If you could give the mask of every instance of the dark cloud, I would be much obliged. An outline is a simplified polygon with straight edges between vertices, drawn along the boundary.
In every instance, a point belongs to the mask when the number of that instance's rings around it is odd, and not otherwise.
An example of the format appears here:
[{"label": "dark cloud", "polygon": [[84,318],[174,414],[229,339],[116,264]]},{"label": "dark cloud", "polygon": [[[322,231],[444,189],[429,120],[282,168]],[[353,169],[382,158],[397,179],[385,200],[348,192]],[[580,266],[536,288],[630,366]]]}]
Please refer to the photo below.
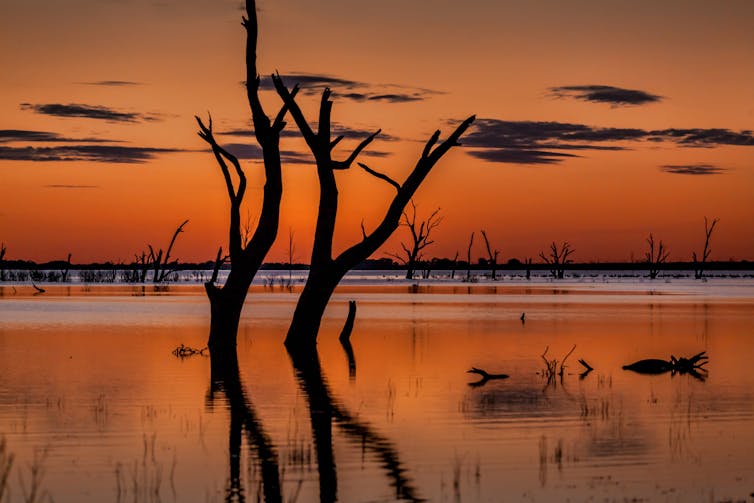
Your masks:
[{"label": "dark cloud", "polygon": [[[331,126],[331,136],[334,138],[339,136],[343,136],[345,140],[353,139],[361,141],[375,132],[379,128],[370,129],[358,128],[354,128],[334,122]],[[250,127],[247,129],[238,128],[216,133],[219,135],[249,138],[253,138],[254,132]],[[296,125],[292,123],[290,127],[286,127],[281,133],[281,137],[301,138],[301,134]],[[400,139],[381,131],[375,140],[390,141],[394,141]],[[318,127],[317,121],[311,123],[311,127],[316,131]]]},{"label": "dark cloud", "polygon": [[81,161],[111,163],[142,163],[152,159],[159,154],[181,152],[176,149],[103,145],[70,145],[68,146],[40,147],[10,147],[0,146],[0,160],[49,162],[54,161]]},{"label": "dark cloud", "polygon": [[35,142],[58,143],[62,142],[69,143],[81,142],[86,143],[112,143],[115,141],[90,138],[75,139],[63,137],[53,132],[22,130],[0,130],[0,143],[21,142]]},{"label": "dark cloud", "polygon": [[87,85],[97,86],[116,87],[122,87],[139,86],[144,84],[140,82],[127,81],[115,80],[102,80],[104,81],[86,82],[82,82],[82,84]]},{"label": "dark cloud", "polygon": [[108,107],[102,106],[78,104],[38,104],[22,103],[19,107],[23,110],[29,110],[41,114],[58,117],[71,118],[84,118],[100,120],[105,120],[111,122],[135,123],[147,121],[157,120],[156,116],[152,114],[144,114],[132,112],[127,112],[117,111]]},{"label": "dark cloud", "polygon": [[700,147],[712,147],[724,145],[737,146],[754,146],[754,136],[751,130],[744,130],[737,132],[726,129],[668,129],[656,131],[649,131],[647,139],[653,141],[657,141],[672,140],[683,146]]},{"label": "dark cloud", "polygon": [[[360,102],[373,101],[391,103],[403,103],[421,101],[439,92],[427,89],[407,87],[394,84],[373,84],[325,75],[302,74],[289,74],[282,77],[284,82],[289,88],[296,84],[300,85],[301,93],[308,95],[319,95],[324,88],[331,88],[333,96]],[[272,83],[270,79],[262,79],[261,89],[273,89]]]},{"label": "dark cloud", "polygon": [[485,149],[470,151],[469,155],[483,160],[488,162],[501,163],[530,164],[552,164],[561,162],[565,158],[581,157],[576,155],[560,152],[553,152],[538,150],[516,149]]},{"label": "dark cloud", "polygon": [[622,150],[629,147],[615,143],[634,143],[643,141],[660,142],[670,142],[687,147],[750,146],[754,146],[754,136],[749,129],[737,132],[726,129],[678,129],[648,130],[633,128],[615,128],[597,127],[580,124],[536,121],[508,121],[485,118],[481,118],[476,120],[462,140],[464,146],[472,148],[471,155],[492,162],[498,162],[532,164],[553,164],[572,156],[560,154],[556,151],[571,150]]},{"label": "dark cloud", "polygon": [[724,173],[727,169],[717,166],[702,164],[694,164],[692,165],[665,165],[660,168],[664,172],[673,174],[694,175],[714,175]]},{"label": "dark cloud", "polygon": [[577,85],[575,86],[561,86],[548,88],[554,96],[561,98],[571,98],[585,101],[610,104],[614,106],[625,106],[640,105],[662,101],[663,97],[649,93],[645,91],[620,88],[606,85]]}]

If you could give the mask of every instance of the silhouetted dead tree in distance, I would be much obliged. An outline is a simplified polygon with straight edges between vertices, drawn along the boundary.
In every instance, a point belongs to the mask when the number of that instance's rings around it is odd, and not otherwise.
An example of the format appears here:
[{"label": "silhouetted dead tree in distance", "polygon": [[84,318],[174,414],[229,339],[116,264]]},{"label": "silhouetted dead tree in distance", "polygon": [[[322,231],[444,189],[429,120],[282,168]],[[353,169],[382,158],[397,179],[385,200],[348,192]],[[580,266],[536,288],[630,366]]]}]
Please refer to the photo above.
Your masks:
[{"label": "silhouetted dead tree in distance", "polygon": [[471,279],[471,252],[473,244],[474,238],[474,232],[472,232],[470,236],[469,242],[467,250],[467,269],[466,280],[468,283]]},{"label": "silhouetted dead tree in distance", "polygon": [[717,218],[713,219],[711,225],[710,225],[706,216],[704,217],[705,227],[705,242],[701,258],[701,262],[699,262],[696,252],[691,253],[695,270],[695,279],[703,279],[704,273],[704,267],[708,257],[711,253],[711,249],[709,247],[711,236],[719,219]]},{"label": "silhouetted dead tree in distance", "polygon": [[489,263],[491,270],[491,278],[494,282],[496,279],[496,273],[497,261],[499,254],[499,250],[492,250],[485,230],[480,230],[484,240],[486,249],[489,259]]},{"label": "silhouetted dead tree in distance", "polygon": [[553,278],[560,279],[564,279],[565,266],[573,261],[567,258],[576,251],[572,249],[571,250],[569,242],[563,242],[560,248],[558,248],[557,244],[553,241],[550,246],[550,253],[548,257],[542,252],[539,253],[540,258],[547,264],[551,266],[550,272]]},{"label": "silhouetted dead tree in distance", "polygon": [[323,91],[319,109],[318,132],[313,131],[302,111],[279,76],[273,76],[275,88],[287,106],[316,162],[320,191],[318,212],[309,275],[296,307],[286,339],[288,349],[297,348],[313,352],[322,316],[332,294],[338,283],[348,271],[374,253],[398,227],[402,213],[414,194],[436,163],[454,146],[459,145],[459,139],[473,121],[473,116],[460,123],[448,138],[438,144],[440,131],[436,131],[427,142],[418,161],[404,182],[400,184],[388,176],[359,163],[360,167],[369,174],[392,185],[397,190],[382,220],[372,232],[368,234],[362,224],[362,240],[333,258],[333,238],[338,206],[338,191],[335,175],[335,171],[349,169],[363,149],[367,147],[380,132],[379,130],[361,141],[345,160],[333,160],[332,155],[333,148],[342,140],[343,135],[331,140],[331,92],[328,87]]},{"label": "silhouetted dead tree in distance", "polygon": [[160,249],[156,252],[150,243],[149,247],[149,255],[145,264],[151,263],[153,270],[153,283],[161,283],[169,279],[170,275],[177,270],[178,263],[177,259],[170,263],[170,254],[177,238],[179,234],[183,232],[183,227],[189,222],[186,220],[178,226],[173,235],[166,252]]},{"label": "silhouetted dead tree in distance", "polygon": [[[218,254],[212,280],[204,284],[211,305],[211,321],[208,345],[210,351],[235,351],[237,330],[244,301],[252,281],[275,240],[278,232],[280,203],[282,195],[282,179],[279,141],[281,132],[285,126],[284,117],[287,112],[287,104],[283,104],[275,117],[271,119],[265,112],[259,98],[260,79],[257,70],[256,55],[258,27],[254,0],[246,0],[247,17],[243,18],[243,25],[247,33],[246,48],[246,89],[256,138],[262,150],[265,178],[262,206],[256,229],[247,244],[242,241],[240,210],[246,190],[246,176],[237,158],[217,143],[213,133],[211,116],[206,126],[198,116],[199,136],[210,146],[224,178],[230,203],[229,246],[230,272],[222,288],[215,285],[218,270],[223,260],[221,248]],[[295,88],[289,93],[291,101],[299,89]],[[229,162],[237,179],[235,185]]]},{"label": "silhouetted dead tree in distance", "polygon": [[649,275],[650,279],[656,279],[660,269],[661,264],[665,263],[670,253],[665,248],[662,240],[660,240],[655,254],[655,241],[651,232],[646,240],[649,247],[649,250],[644,254],[649,267]]},{"label": "silhouetted dead tree in distance", "polygon": [[406,256],[404,257],[398,254],[388,254],[401,262],[407,266],[406,279],[413,279],[414,275],[414,271],[418,260],[421,260],[421,253],[424,248],[434,243],[429,237],[432,230],[441,224],[443,218],[439,214],[441,208],[437,208],[426,220],[422,220],[417,227],[417,222],[416,205],[413,200],[410,201],[411,209],[411,215],[406,210],[402,214],[402,220],[400,225],[407,227],[411,234],[412,243],[407,246],[405,243],[401,242],[401,246]]}]

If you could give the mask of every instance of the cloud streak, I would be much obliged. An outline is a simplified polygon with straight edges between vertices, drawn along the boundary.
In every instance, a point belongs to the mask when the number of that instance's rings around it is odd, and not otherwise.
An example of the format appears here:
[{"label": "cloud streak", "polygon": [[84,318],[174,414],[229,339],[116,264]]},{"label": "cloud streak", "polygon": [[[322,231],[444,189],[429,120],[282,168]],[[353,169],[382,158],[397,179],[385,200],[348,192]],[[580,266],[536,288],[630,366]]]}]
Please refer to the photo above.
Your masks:
[{"label": "cloud streak", "polygon": [[63,137],[56,133],[43,131],[23,130],[0,130],[0,143],[29,142],[60,143],[60,142],[71,143],[117,143],[116,141],[91,138],[76,139]]},{"label": "cloud streak", "polygon": [[692,164],[690,165],[665,165],[660,167],[661,170],[667,173],[673,174],[690,175],[701,176],[723,174],[727,169],[717,166],[705,164]]},{"label": "cloud streak", "polygon": [[639,90],[628,89],[605,85],[576,85],[574,86],[561,86],[548,88],[552,96],[559,98],[568,98],[597,103],[605,103],[615,106],[632,106],[641,105],[658,102],[664,99],[662,96],[656,95],[645,91]]},{"label": "cloud streak", "polygon": [[[361,128],[353,128],[339,123],[333,122],[331,125],[331,135],[334,137],[343,136],[345,140],[362,140],[374,133],[378,128],[371,129]],[[255,135],[253,130],[250,126],[249,129],[238,128],[216,133],[222,136],[230,136],[247,138],[251,138]],[[281,131],[281,137],[298,138],[303,137],[295,124]],[[395,141],[400,138],[390,135],[381,131],[375,140],[390,141]],[[319,124],[315,121],[311,123],[311,127],[316,131]]]},{"label": "cloud streak", "polygon": [[160,154],[181,152],[181,150],[175,149],[144,147],[137,147],[106,145],[71,145],[67,146],[39,147],[12,147],[0,146],[0,160],[13,161],[60,162],[68,162],[79,161],[124,164],[131,164],[142,163],[151,160]]},{"label": "cloud streak", "polygon": [[[403,103],[422,101],[440,92],[427,89],[409,87],[392,84],[373,84],[326,75],[321,75],[301,73],[296,73],[283,76],[283,80],[289,88],[297,83],[301,89],[301,93],[307,95],[318,95],[326,88],[331,88],[334,96],[358,102]],[[270,79],[263,79],[260,88],[269,90],[274,88]]]},{"label": "cloud streak", "polygon": [[639,142],[670,142],[683,147],[754,146],[754,136],[750,130],[736,131],[725,129],[675,129],[649,130],[633,128],[596,127],[582,124],[536,121],[509,121],[479,117],[461,142],[469,149],[470,155],[490,162],[524,164],[555,164],[575,155],[566,155],[561,151],[588,150],[624,150]]},{"label": "cloud streak", "polygon": [[[257,144],[231,143],[223,147],[239,159],[248,160],[262,161],[263,157],[261,148]],[[289,164],[314,164],[314,159],[309,155],[300,152],[289,150],[281,150],[280,155],[282,163]]]},{"label": "cloud streak", "polygon": [[83,82],[80,84],[93,86],[116,87],[125,87],[140,86],[144,84],[140,82],[117,80],[103,80],[101,81],[87,82]]},{"label": "cloud streak", "polygon": [[61,104],[57,103],[47,104],[37,104],[23,103],[19,106],[22,110],[26,110],[45,115],[64,118],[82,118],[123,123],[137,123],[158,120],[157,116],[153,114],[145,114],[133,112],[128,112],[118,111],[108,107],[96,105],[74,104]]}]

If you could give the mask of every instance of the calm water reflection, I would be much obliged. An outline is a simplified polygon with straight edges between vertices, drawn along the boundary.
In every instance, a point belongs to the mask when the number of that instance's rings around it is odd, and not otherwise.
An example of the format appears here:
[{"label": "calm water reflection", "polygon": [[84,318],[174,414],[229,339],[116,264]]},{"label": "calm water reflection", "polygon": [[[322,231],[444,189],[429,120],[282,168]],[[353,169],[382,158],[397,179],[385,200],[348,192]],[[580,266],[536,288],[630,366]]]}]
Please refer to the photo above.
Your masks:
[{"label": "calm water reflection", "polygon": [[[622,500],[671,501],[747,500],[754,489],[754,379],[749,367],[754,359],[754,295],[725,296],[689,294],[652,295],[640,289],[601,295],[586,290],[504,286],[490,287],[423,289],[417,292],[353,287],[337,296],[322,327],[319,355],[309,359],[287,354],[282,343],[296,294],[256,292],[241,329],[237,359],[173,358],[171,350],[181,343],[201,347],[206,341],[208,307],[198,287],[156,292],[57,290],[38,297],[6,291],[0,301],[0,434],[15,457],[9,481],[12,501],[20,501],[34,461],[45,470],[41,485],[57,502],[142,501],[555,501]],[[621,366],[643,358],[693,355],[705,349],[711,358],[705,383],[686,375],[645,376],[621,370]],[[562,377],[549,382],[539,374],[544,365],[539,355],[549,346],[548,357],[561,359],[576,344]],[[358,299],[359,311],[348,352],[337,342],[350,298]],[[476,378],[465,371],[474,366],[511,377],[469,387]],[[582,379],[578,357],[586,360],[596,369]]]}]

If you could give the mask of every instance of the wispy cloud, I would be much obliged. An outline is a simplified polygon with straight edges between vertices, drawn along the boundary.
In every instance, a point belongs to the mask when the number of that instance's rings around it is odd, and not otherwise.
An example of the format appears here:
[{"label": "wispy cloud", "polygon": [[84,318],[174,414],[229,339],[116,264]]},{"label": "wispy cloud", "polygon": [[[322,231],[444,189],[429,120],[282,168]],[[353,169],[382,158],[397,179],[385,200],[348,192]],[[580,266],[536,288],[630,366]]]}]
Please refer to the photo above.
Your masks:
[{"label": "wispy cloud", "polygon": [[718,166],[703,164],[692,164],[690,165],[664,165],[659,168],[666,173],[688,175],[712,175],[721,174],[728,170]]},{"label": "wispy cloud", "polygon": [[[404,86],[393,84],[374,84],[331,76],[301,73],[296,73],[281,76],[288,87],[299,84],[302,93],[306,95],[320,94],[324,88],[331,88],[334,96],[355,101],[364,102],[403,103],[421,101],[440,93],[434,90]],[[271,79],[263,79],[261,85],[262,89],[273,89]]]},{"label": "wispy cloud", "polygon": [[568,98],[597,103],[605,103],[615,106],[632,106],[658,102],[665,98],[645,91],[621,88],[607,85],[574,85],[570,86],[561,86],[549,88],[550,93],[554,96],[560,98]]},{"label": "wispy cloud", "polygon": [[0,143],[27,142],[60,143],[60,142],[71,143],[117,143],[117,141],[92,138],[69,138],[63,137],[56,133],[43,131],[23,130],[0,130]]},{"label": "wispy cloud", "polygon": [[83,118],[99,120],[104,120],[110,122],[135,123],[149,121],[160,120],[156,114],[147,114],[132,112],[119,111],[105,106],[78,104],[61,104],[57,103],[49,104],[38,104],[22,103],[19,107],[23,110],[28,110],[37,113],[51,116],[67,118]]},{"label": "wispy cloud", "polygon": [[[257,144],[231,143],[223,146],[228,151],[239,159],[261,161],[263,157],[261,148]],[[310,155],[290,150],[283,150],[280,152],[281,160],[284,164],[313,164],[314,162]]]},{"label": "wispy cloud", "polygon": [[552,164],[561,162],[565,158],[581,157],[576,155],[560,152],[551,152],[539,150],[509,149],[484,149],[480,150],[469,151],[469,155],[489,162],[498,163],[533,164]]},{"label": "wispy cloud", "polygon": [[0,146],[0,160],[50,162],[56,161],[60,162],[81,161],[124,164],[142,163],[150,160],[160,154],[180,152],[181,150],[175,149],[144,147],[137,147],[106,145],[69,145],[67,146],[39,147],[12,147]]},{"label": "wispy cloud", "polygon": [[470,155],[492,162],[499,162],[523,164],[554,164],[574,155],[566,155],[561,151],[586,150],[623,150],[640,142],[672,142],[679,146],[688,147],[754,146],[754,136],[750,130],[736,131],[725,129],[675,129],[649,130],[633,128],[596,127],[582,124],[536,121],[509,121],[486,118],[476,120],[462,141],[463,145],[470,148]]},{"label": "wispy cloud", "polygon": [[113,87],[123,87],[140,86],[145,84],[139,82],[119,80],[101,80],[103,81],[85,82],[81,82],[81,84],[86,85],[96,86]]},{"label": "wispy cloud", "polygon": [[[371,129],[363,128],[354,128],[335,122],[331,124],[331,135],[334,137],[343,136],[345,140],[362,140],[374,133],[378,128]],[[255,134],[251,126],[247,129],[239,128],[218,132],[217,135],[250,138]],[[281,132],[281,137],[301,138],[301,133],[293,124]],[[390,135],[382,131],[376,138],[376,140],[387,141],[395,141],[400,138]],[[311,123],[311,127],[316,131],[318,124],[316,121]]]}]

